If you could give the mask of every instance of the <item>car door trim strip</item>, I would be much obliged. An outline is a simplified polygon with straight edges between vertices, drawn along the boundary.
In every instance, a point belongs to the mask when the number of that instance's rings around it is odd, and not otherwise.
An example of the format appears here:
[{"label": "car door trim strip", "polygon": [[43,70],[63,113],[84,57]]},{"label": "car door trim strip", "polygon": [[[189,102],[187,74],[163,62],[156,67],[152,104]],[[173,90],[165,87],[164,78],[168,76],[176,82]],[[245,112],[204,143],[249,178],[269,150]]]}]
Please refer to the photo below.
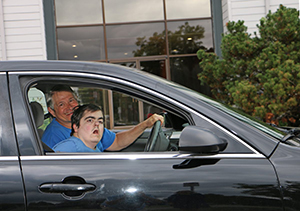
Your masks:
[{"label": "car door trim strip", "polygon": [[103,152],[105,153],[48,153],[47,156],[22,156],[20,157],[22,161],[43,160],[90,160],[94,159],[119,160],[132,160],[153,159],[266,159],[262,154],[227,154],[205,155],[184,154],[154,153],[139,153],[135,154],[121,153],[109,153]]}]

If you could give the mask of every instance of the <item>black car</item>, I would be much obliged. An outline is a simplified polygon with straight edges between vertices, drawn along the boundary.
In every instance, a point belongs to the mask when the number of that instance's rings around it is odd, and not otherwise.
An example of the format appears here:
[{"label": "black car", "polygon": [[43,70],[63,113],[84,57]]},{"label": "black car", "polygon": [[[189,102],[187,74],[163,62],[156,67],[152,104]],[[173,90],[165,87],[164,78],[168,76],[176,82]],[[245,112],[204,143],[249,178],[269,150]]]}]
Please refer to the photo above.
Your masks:
[{"label": "black car", "polygon": [[[131,210],[216,210],[229,211],[261,210],[265,211],[288,210],[300,211],[300,156],[299,139],[291,133],[287,134],[275,129],[222,104],[182,86],[144,72],[113,64],[84,62],[50,61],[8,61],[0,63],[0,121],[0,210]],[[46,101],[50,90],[55,84],[66,84],[72,87],[77,94],[81,104],[90,103],[102,105],[105,115],[105,127],[117,133],[144,120],[153,113],[159,113],[165,116],[165,122],[162,128],[154,127],[155,136],[149,136],[152,130],[146,130],[132,145],[118,152],[86,153],[55,153],[42,144],[41,137],[43,131],[52,118],[47,111]]]}]

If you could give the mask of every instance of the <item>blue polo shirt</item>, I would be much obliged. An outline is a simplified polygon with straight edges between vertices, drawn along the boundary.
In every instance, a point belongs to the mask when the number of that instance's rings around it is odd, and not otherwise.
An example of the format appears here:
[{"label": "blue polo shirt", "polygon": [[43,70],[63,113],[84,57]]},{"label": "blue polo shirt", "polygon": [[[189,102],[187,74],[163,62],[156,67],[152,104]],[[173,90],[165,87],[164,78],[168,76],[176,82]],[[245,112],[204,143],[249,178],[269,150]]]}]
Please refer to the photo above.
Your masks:
[{"label": "blue polo shirt", "polygon": [[43,142],[51,148],[53,148],[57,143],[70,137],[71,131],[72,130],[63,126],[54,118],[51,122],[47,127],[43,134],[42,139]]},{"label": "blue polo shirt", "polygon": [[96,149],[95,150],[91,149],[84,144],[79,138],[72,136],[60,142],[53,147],[53,150],[56,152],[102,152],[107,148],[114,142],[115,138],[115,133],[114,133],[110,131],[105,128],[103,134],[101,141],[96,145]]},{"label": "blue polo shirt", "polygon": [[103,151],[103,147],[101,143],[97,145],[95,150],[92,149],[86,146],[79,138],[72,136],[67,139],[60,142],[53,147],[53,150],[56,152],[101,152]]}]

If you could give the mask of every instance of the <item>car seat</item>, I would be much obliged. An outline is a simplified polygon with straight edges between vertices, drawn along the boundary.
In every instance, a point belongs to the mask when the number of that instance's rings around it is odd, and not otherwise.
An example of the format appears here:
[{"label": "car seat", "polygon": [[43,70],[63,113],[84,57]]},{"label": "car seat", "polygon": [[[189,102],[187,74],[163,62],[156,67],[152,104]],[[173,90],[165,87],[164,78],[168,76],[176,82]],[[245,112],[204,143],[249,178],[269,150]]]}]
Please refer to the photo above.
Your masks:
[{"label": "car seat", "polygon": [[42,124],[43,126],[44,120],[44,111],[40,103],[33,101],[35,102],[30,102],[30,105],[34,120],[35,123],[37,128],[38,134],[41,139],[42,136],[44,131],[42,131],[44,130],[39,128]]}]

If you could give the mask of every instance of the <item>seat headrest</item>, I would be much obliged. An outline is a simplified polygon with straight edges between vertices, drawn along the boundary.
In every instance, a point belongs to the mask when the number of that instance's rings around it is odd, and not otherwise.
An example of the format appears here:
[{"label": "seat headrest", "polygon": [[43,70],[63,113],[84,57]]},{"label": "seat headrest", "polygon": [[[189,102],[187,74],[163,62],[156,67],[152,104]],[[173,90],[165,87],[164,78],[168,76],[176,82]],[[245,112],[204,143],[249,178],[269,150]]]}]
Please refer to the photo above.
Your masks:
[{"label": "seat headrest", "polygon": [[34,119],[36,126],[39,127],[42,125],[43,125],[44,121],[44,111],[40,103],[36,102],[31,102],[30,104]]}]

